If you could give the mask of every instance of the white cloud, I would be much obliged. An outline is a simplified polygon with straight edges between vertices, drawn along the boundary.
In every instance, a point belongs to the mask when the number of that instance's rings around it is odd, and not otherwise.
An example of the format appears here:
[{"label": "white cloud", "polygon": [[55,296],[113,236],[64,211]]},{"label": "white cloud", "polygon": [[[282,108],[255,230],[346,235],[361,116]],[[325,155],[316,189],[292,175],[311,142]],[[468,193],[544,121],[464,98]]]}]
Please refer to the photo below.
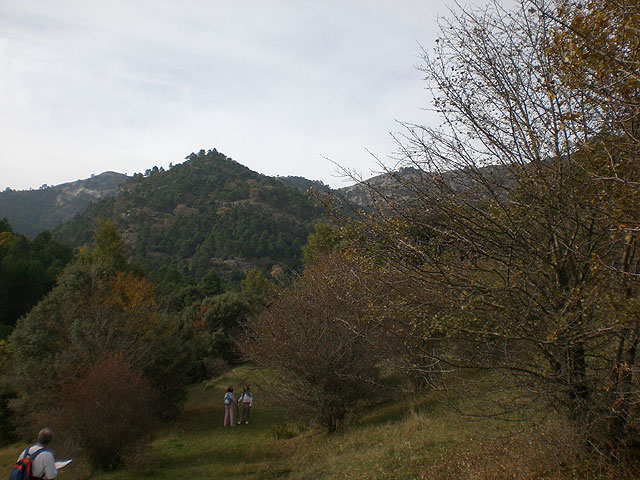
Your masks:
[{"label": "white cloud", "polygon": [[377,168],[365,147],[383,156],[394,148],[387,132],[397,129],[394,119],[416,120],[425,100],[419,74],[414,69],[419,41],[428,45],[434,37],[435,15],[453,1],[312,0],[229,1],[86,1],[4,0],[0,5],[0,91],[8,93],[0,97],[0,187],[24,188],[64,182],[110,169],[131,173],[154,166],[180,162],[190,152],[214,147],[259,172],[284,175],[302,175],[340,185],[332,175],[334,168],[322,155],[368,174]]}]

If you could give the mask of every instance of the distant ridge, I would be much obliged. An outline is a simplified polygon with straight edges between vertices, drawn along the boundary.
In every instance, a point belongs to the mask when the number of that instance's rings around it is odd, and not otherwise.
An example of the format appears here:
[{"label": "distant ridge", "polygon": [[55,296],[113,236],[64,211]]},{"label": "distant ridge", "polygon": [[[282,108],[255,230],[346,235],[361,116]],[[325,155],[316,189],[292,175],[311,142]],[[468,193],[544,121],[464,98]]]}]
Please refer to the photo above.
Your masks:
[{"label": "distant ridge", "polygon": [[319,193],[329,193],[333,190],[329,186],[318,180],[310,180],[300,176],[278,176],[276,179],[285,185],[296,189],[302,193],[306,194],[312,191]]},{"label": "distant ridge", "polygon": [[114,196],[118,188],[128,177],[120,173],[109,171],[88,178],[53,186],[44,186],[36,190],[28,190],[16,191],[8,189],[0,193],[0,219],[7,218],[15,232],[20,233],[33,237],[44,230],[50,230],[70,220],[76,215],[84,211],[89,203],[102,198]]}]

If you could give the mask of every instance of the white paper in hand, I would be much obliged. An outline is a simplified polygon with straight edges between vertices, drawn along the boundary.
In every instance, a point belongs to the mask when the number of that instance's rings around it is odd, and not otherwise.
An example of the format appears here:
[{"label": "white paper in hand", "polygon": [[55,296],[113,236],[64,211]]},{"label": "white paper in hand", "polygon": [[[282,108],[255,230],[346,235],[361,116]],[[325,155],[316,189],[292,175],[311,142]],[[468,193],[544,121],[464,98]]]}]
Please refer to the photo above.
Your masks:
[{"label": "white paper in hand", "polygon": [[65,467],[72,462],[73,459],[68,459],[66,460],[60,460],[55,462],[55,466],[57,470],[59,470]]}]

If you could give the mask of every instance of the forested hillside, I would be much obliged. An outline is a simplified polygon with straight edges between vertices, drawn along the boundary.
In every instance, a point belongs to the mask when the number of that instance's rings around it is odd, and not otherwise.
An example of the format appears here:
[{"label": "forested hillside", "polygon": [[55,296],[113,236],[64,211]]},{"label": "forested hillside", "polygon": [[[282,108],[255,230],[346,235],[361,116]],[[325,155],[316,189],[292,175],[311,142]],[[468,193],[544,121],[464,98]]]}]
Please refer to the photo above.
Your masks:
[{"label": "forested hillside", "polygon": [[56,278],[66,264],[72,260],[72,254],[71,249],[53,240],[49,232],[44,232],[40,234],[32,241],[24,235],[14,233],[10,224],[6,219],[1,219],[0,224],[0,340],[20,316],[28,312],[55,284]]},{"label": "forested hillside", "polygon": [[131,255],[152,267],[170,266],[198,277],[203,276],[212,267],[228,278],[241,279],[247,269],[253,266],[269,269],[278,264],[285,268],[298,266],[301,256],[301,249],[314,223],[322,215],[322,209],[294,188],[287,187],[277,180],[254,172],[213,149],[189,155],[184,163],[173,166],[167,171],[156,168],[135,176],[122,185],[119,193],[113,198],[101,200],[90,205],[87,211],[54,231],[55,238],[77,248],[90,242],[96,218],[109,218],[116,221]]},{"label": "forested hillside", "polygon": [[309,192],[324,193],[328,193],[332,191],[331,187],[318,180],[310,180],[306,178],[298,176],[288,176],[284,177],[278,176],[277,179],[285,185],[296,189],[305,194]]},{"label": "forested hillside", "polygon": [[124,174],[113,172],[105,172],[87,179],[51,186],[44,185],[36,190],[16,191],[8,189],[0,193],[0,218],[7,218],[12,226],[14,231],[33,237],[44,230],[49,230],[71,219],[77,214],[84,211],[90,202],[98,199],[115,195],[118,186],[128,177]]}]

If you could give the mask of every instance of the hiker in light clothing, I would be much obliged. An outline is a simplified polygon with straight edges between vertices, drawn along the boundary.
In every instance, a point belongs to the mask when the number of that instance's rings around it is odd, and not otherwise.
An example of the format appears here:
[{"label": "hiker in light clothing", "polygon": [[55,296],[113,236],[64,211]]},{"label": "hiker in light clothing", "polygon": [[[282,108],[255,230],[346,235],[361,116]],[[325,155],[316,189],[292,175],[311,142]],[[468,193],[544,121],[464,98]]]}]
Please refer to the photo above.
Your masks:
[{"label": "hiker in light clothing", "polygon": [[238,403],[233,393],[233,389],[230,385],[227,390],[225,394],[223,404],[224,402],[225,408],[224,425],[225,427],[229,425],[233,428],[235,426],[234,419],[234,409],[237,407]]},{"label": "hiker in light clothing", "polygon": [[37,452],[40,451],[32,461],[32,467],[31,474],[32,478],[38,478],[50,480],[56,478],[58,472],[55,465],[55,460],[53,454],[47,448],[53,437],[52,432],[50,428],[43,428],[38,435],[38,443],[28,448],[22,453],[18,459],[18,461],[25,457],[28,453],[32,455]]},{"label": "hiker in light clothing", "polygon": [[249,424],[250,409],[251,409],[253,399],[251,391],[249,385],[245,385],[242,393],[238,401],[242,404],[242,410],[240,418],[238,424],[244,423]]}]

